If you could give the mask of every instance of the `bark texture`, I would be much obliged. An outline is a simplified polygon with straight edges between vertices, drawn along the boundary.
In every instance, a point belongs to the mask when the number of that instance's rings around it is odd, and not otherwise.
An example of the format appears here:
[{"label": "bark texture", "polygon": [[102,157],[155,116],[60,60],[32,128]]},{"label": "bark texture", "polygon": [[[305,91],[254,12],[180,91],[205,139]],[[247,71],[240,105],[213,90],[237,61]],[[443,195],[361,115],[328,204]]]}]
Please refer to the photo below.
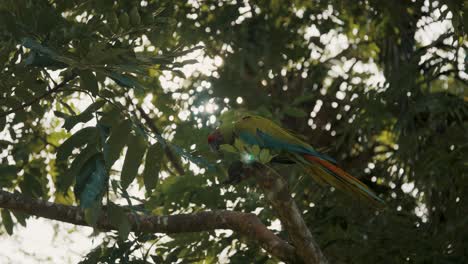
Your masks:
[{"label": "bark texture", "polygon": [[288,185],[284,178],[271,168],[265,165],[260,164],[256,164],[253,173],[255,173],[258,185],[262,188],[266,198],[278,216],[283,226],[287,232],[292,243],[296,249],[296,254],[300,256],[301,260],[305,263],[316,264],[324,264],[329,263],[323,254],[303,219],[301,214],[296,204],[289,191]]}]

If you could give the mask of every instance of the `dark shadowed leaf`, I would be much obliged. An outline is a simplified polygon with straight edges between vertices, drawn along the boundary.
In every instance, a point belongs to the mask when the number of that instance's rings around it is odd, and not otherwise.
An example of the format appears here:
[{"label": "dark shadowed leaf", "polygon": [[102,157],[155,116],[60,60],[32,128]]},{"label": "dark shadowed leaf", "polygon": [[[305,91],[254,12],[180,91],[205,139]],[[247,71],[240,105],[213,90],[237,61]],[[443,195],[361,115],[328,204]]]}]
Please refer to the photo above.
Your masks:
[{"label": "dark shadowed leaf", "polygon": [[122,150],[126,144],[131,131],[132,123],[130,120],[126,119],[116,125],[111,127],[111,132],[109,138],[107,142],[108,149],[108,153],[106,163],[106,168],[110,168],[119,157]]},{"label": "dark shadowed leaf", "polygon": [[285,114],[294,117],[298,117],[298,118],[307,116],[307,113],[303,110],[300,108],[288,106],[283,110]]},{"label": "dark shadowed leaf", "polygon": [[123,166],[121,176],[122,188],[126,189],[136,176],[137,173],[146,149],[146,143],[144,140],[144,138],[138,135],[130,135],[128,142],[128,147]]},{"label": "dark shadowed leaf", "polygon": [[[6,123],[6,118],[5,116],[0,116],[0,131],[3,131],[4,127],[5,129]],[[1,115],[1,111],[0,114]]]},{"label": "dark shadowed leaf", "polygon": [[22,193],[29,197],[35,197],[33,198],[42,197],[44,193],[41,184],[41,183],[37,175],[33,175],[32,173],[26,172],[23,177],[23,179],[20,183],[19,185],[21,189]]},{"label": "dark shadowed leaf", "polygon": [[98,110],[105,105],[106,101],[100,100],[93,103],[86,108],[82,113],[78,115],[70,116],[66,117],[64,125],[64,128],[70,131],[76,124],[81,123],[85,123],[92,119],[94,116],[96,111]]},{"label": "dark shadowed leaf", "polygon": [[97,141],[98,131],[96,127],[87,127],[80,130],[74,134],[61,144],[58,148],[56,157],[57,161],[63,161],[67,159],[71,154],[74,149],[81,147],[86,144],[92,144]]},{"label": "dark shadowed leaf", "polygon": [[144,184],[147,191],[150,192],[155,188],[158,182],[160,169],[162,160],[164,155],[163,149],[160,143],[156,143],[149,147],[146,154],[144,171],[143,174]]},{"label": "dark shadowed leaf", "polygon": [[1,212],[3,227],[4,225],[5,229],[9,235],[12,235],[13,233],[13,221],[9,210],[6,209],[2,209]]},{"label": "dark shadowed leaf", "polygon": [[96,203],[100,204],[102,196],[103,196],[106,190],[107,186],[108,175],[104,165],[102,154],[97,154],[86,161],[84,165],[81,167],[79,172],[76,178],[76,183],[74,191],[75,197],[79,199],[81,208],[90,208]]},{"label": "dark shadowed leaf", "polygon": [[88,70],[85,70],[80,72],[80,88],[90,91],[93,95],[97,95],[98,93],[98,85],[96,77],[92,71]]},{"label": "dark shadowed leaf", "polygon": [[[90,144],[77,155],[71,164],[69,169],[64,174],[60,174],[57,180],[57,189],[63,192],[66,192],[82,169],[85,163],[92,157],[98,153],[98,149],[97,149],[95,144]],[[85,183],[79,184],[84,185]]]},{"label": "dark shadowed leaf", "polygon": [[17,172],[18,174],[19,170],[17,166],[4,164],[0,164],[0,187],[11,187],[12,185],[12,181],[18,177]]},{"label": "dark shadowed leaf", "polygon": [[116,82],[118,84],[125,87],[131,88],[135,88],[143,90],[145,90],[145,87],[142,85],[140,83],[136,78],[130,75],[126,74],[122,74],[114,72],[107,72],[106,75]]},{"label": "dark shadowed leaf", "polygon": [[11,211],[17,220],[19,224],[20,223],[23,227],[26,227],[26,219],[30,216],[22,212],[18,211]]}]

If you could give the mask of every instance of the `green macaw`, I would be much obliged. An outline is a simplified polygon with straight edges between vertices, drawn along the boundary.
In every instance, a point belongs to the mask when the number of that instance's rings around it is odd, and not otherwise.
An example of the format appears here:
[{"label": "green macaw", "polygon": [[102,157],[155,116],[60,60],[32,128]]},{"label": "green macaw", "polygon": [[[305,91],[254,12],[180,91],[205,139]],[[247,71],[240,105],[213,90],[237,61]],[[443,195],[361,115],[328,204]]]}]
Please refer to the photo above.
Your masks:
[{"label": "green macaw", "polygon": [[270,120],[259,116],[251,115],[244,115],[232,122],[224,122],[213,132],[208,137],[208,142],[212,150],[218,151],[221,144],[233,144],[236,138],[249,145],[257,145],[261,148],[265,148],[279,153],[278,159],[285,160],[301,165],[320,185],[328,184],[338,189],[369,201],[376,206],[380,206],[384,204],[383,200],[379,197],[363,183],[337,166],[336,161],[330,157],[320,153],[311,146],[289,131],[279,126]]}]

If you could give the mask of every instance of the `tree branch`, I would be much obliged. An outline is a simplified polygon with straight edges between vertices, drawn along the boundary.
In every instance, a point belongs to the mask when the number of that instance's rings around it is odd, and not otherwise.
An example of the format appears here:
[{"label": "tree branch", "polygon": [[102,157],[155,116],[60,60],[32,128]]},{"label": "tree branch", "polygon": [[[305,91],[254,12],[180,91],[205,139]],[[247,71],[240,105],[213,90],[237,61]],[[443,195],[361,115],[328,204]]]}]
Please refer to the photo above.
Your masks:
[{"label": "tree branch", "polygon": [[33,99],[29,102],[23,104],[17,107],[3,113],[0,113],[0,117],[4,117],[9,115],[10,114],[25,108],[34,104],[38,102],[42,99],[56,92],[61,88],[65,86],[68,82],[72,80],[78,75],[75,74],[70,75],[70,76],[65,78],[62,82],[58,84],[53,88],[46,92],[40,96]]},{"label": "tree branch", "polygon": [[[295,248],[281,239],[263,225],[256,215],[248,213],[221,210],[219,211],[209,211],[190,214],[182,214],[163,216],[138,215],[132,212],[127,214],[128,219],[131,225],[131,230],[135,232],[158,233],[173,233],[196,232],[207,231],[217,229],[230,229],[258,242],[267,252],[281,260],[292,263],[297,263],[296,252]],[[32,215],[77,225],[88,226],[85,220],[83,211],[78,207],[59,204],[37,199],[28,198],[23,195],[0,190],[0,208],[15,210]],[[119,229],[111,224],[105,211],[103,211],[97,223],[97,227],[102,230],[116,230]]]},{"label": "tree branch", "polygon": [[248,173],[256,175],[257,183],[263,190],[266,198],[269,202],[278,216],[282,224],[288,233],[293,245],[296,247],[296,254],[299,255],[304,263],[319,264],[326,264],[328,262],[304,221],[298,208],[288,189],[287,182],[275,171],[269,167],[259,163],[257,163],[252,167],[243,169]]}]

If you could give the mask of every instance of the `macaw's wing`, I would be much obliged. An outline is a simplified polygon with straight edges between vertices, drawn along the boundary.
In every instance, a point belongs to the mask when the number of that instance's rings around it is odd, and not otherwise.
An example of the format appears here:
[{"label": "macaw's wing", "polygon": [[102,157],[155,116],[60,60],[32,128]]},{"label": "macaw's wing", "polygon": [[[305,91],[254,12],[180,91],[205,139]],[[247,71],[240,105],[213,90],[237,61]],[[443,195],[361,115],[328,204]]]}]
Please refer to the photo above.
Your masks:
[{"label": "macaw's wing", "polygon": [[306,154],[328,161],[336,165],[336,161],[332,158],[324,154],[319,153],[311,147],[296,144],[287,142],[280,139],[275,138],[264,132],[259,129],[257,131],[257,135],[261,140],[263,147],[280,150],[289,151],[287,152]]},{"label": "macaw's wing", "polygon": [[235,134],[242,140],[248,144],[254,145],[258,145],[263,148],[267,148],[275,150],[284,151],[293,153],[308,154],[328,161],[335,164],[335,160],[328,156],[318,152],[311,146],[294,135],[270,120],[257,116],[250,115],[244,117],[235,123]]}]

